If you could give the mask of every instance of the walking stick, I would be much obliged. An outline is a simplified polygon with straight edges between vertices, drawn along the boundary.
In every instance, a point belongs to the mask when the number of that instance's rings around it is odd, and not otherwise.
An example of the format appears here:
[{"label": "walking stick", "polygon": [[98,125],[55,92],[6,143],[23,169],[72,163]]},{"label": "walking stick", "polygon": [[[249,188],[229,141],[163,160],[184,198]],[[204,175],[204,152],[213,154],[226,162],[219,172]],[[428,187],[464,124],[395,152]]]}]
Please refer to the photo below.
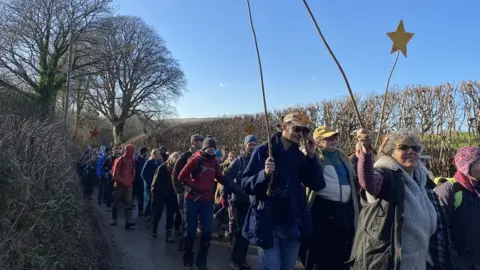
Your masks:
[{"label": "walking stick", "polygon": [[365,128],[365,127],[361,118],[359,110],[352,91],[347,77],[343,69],[332,50],[326,40],[308,4],[306,0],[303,0],[304,5],[321,39],[329,52],[329,53],[335,62],[342,75],[343,78],[346,84],[350,99],[354,109],[355,114],[357,119],[360,124],[361,128]]},{"label": "walking stick", "polygon": [[[250,0],[246,0],[249,18],[252,33],[255,45],[260,77],[261,88],[262,94],[264,111],[264,115],[266,131],[267,135],[268,153],[269,158],[272,157],[272,149],[270,139],[270,126],[269,122],[267,106],[266,101],[263,74],[262,64],[259,50],[258,43],[251,13]],[[267,190],[267,196],[271,196],[271,187],[273,179],[273,176],[270,176],[270,178]]]}]

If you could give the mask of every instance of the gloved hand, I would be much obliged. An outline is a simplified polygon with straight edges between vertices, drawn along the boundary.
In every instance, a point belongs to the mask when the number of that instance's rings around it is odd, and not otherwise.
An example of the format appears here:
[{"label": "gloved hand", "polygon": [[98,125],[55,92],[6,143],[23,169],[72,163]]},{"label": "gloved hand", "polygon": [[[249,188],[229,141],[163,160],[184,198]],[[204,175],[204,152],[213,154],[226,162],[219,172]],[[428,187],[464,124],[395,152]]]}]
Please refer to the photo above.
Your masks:
[{"label": "gloved hand", "polygon": [[223,197],[221,199],[221,204],[223,208],[228,208],[229,204],[229,202],[227,198]]}]

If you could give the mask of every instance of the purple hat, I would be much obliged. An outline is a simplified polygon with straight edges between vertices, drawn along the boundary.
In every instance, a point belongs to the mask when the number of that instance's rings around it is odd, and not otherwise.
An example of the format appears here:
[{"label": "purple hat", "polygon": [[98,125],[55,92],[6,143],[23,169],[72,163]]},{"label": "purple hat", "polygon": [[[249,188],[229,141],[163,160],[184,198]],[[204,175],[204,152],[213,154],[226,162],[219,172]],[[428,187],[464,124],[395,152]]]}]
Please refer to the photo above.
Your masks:
[{"label": "purple hat", "polygon": [[467,176],[469,175],[469,171],[471,164],[475,162],[480,159],[480,149],[476,147],[470,146],[466,146],[461,148],[456,152],[454,159],[454,164],[456,167],[458,171]]}]

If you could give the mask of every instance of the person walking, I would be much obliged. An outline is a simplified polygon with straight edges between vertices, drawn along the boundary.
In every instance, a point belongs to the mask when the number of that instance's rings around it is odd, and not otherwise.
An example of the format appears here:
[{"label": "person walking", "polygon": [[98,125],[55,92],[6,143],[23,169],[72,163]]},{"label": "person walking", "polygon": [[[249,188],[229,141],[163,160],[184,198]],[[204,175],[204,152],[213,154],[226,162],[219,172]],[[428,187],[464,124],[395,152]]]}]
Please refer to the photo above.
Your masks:
[{"label": "person walking", "polygon": [[306,270],[325,269],[348,270],[348,266],[344,263],[348,261],[350,255],[359,211],[358,208],[356,181],[356,176],[354,168],[348,157],[344,152],[340,150],[340,134],[332,130],[325,125],[316,129],[313,135],[317,145],[316,153],[320,160],[326,185],[324,189],[315,192],[307,188],[308,203],[313,226],[313,235],[303,243],[307,248],[305,267]]},{"label": "person walking", "polygon": [[[315,142],[310,132],[309,126],[311,122],[307,115],[299,111],[285,116],[281,125],[282,131],[273,135],[270,141],[273,156],[269,157],[268,144],[264,143],[255,149],[242,177],[241,185],[244,192],[252,197],[251,205],[243,227],[243,236],[258,247],[259,259],[259,270],[289,270],[294,269],[298,255],[301,239],[310,235],[312,230],[312,226],[307,206],[306,195],[302,184],[316,191],[325,187],[322,169],[315,153]],[[306,155],[299,150],[299,144],[303,141],[305,145]]]},{"label": "person walking", "polygon": [[[185,270],[193,269],[193,248],[196,231],[199,220],[202,222],[202,231],[199,250],[196,259],[195,264],[199,270],[208,270],[207,258],[212,236],[213,209],[214,199],[214,185],[216,180],[225,186],[230,186],[231,184],[224,181],[219,162],[215,159],[216,143],[213,138],[206,138],[203,143],[202,150],[195,153],[182,170],[179,175],[179,180],[186,188],[185,200],[184,204],[185,212],[185,218],[184,222],[185,230],[185,248],[183,258]],[[232,184],[232,190],[238,193],[241,189],[235,188]]]},{"label": "person walking", "polygon": [[364,187],[361,196],[363,208],[360,214],[349,265],[355,270],[372,269],[426,270],[428,265],[435,266],[436,253],[430,247],[432,236],[438,237],[444,243],[449,243],[439,231],[437,222],[440,215],[429,195],[427,187],[429,180],[428,176],[421,167],[419,157],[423,148],[419,136],[408,130],[403,130],[390,133],[382,143],[378,158],[375,162],[367,130],[361,128],[357,133],[357,140],[356,151],[359,159],[357,167],[360,186]]},{"label": "person walking", "polygon": [[[234,217],[234,229],[232,232],[232,239],[231,268],[233,270],[248,270],[252,268],[248,265],[246,258],[249,246],[249,242],[242,234],[242,228],[250,206],[250,200],[248,195],[243,193],[238,195],[229,191],[228,188],[224,188],[222,194],[222,205],[224,208],[230,206]],[[224,172],[224,176],[227,182],[232,182],[240,187],[241,187],[242,175],[250,160],[253,150],[257,147],[258,141],[257,137],[253,135],[249,135],[245,137],[244,144],[245,145],[244,154],[233,160],[231,164]],[[230,197],[230,204],[228,198],[228,197]]]},{"label": "person walking", "polygon": [[166,232],[165,237],[166,242],[172,243],[175,241],[173,230],[178,233],[181,222],[181,218],[178,214],[178,208],[177,197],[172,185],[171,176],[176,160],[180,157],[180,152],[175,152],[170,155],[169,159],[158,167],[155,172],[152,185],[151,184],[152,200],[153,223],[152,230],[152,237],[156,238],[157,236],[158,225],[166,205],[166,221],[165,228]]},{"label": "person walking", "polygon": [[127,144],[124,149],[124,153],[120,158],[116,159],[112,169],[113,173],[113,177],[115,185],[114,197],[114,201],[112,209],[112,222],[109,224],[112,226],[117,226],[118,212],[119,205],[123,202],[125,205],[125,229],[132,229],[130,228],[136,224],[131,221],[132,215],[132,189],[133,183],[136,173],[135,167],[135,163],[133,158],[134,152],[134,146],[130,144]]},{"label": "person walking", "polygon": [[160,149],[155,149],[151,152],[149,160],[145,164],[141,172],[141,176],[144,182],[144,197],[146,204],[144,208],[144,216],[148,219],[150,218],[150,214],[152,201],[151,194],[152,186],[152,182],[154,178],[155,173],[157,169],[162,163],[162,158]]},{"label": "person walking", "polygon": [[139,152],[135,159],[135,167],[136,173],[135,178],[133,184],[133,192],[132,199],[133,207],[135,207],[135,199],[137,199],[138,207],[138,214],[141,218],[144,213],[144,181],[141,175],[143,169],[147,160],[147,156],[148,150],[145,146],[141,147]]},{"label": "person walking", "polygon": [[[185,219],[184,202],[185,188],[179,179],[179,175],[182,170],[187,163],[190,158],[193,157],[196,152],[202,148],[204,137],[199,134],[193,134],[190,139],[190,149],[182,154],[176,161],[172,173],[172,181],[174,189],[177,195],[177,201],[179,208],[179,213],[175,214],[178,215],[182,218],[182,222],[183,224]],[[181,225],[179,234],[175,236],[178,240],[178,247],[179,251],[184,251],[184,224]]]},{"label": "person walking", "polygon": [[115,160],[120,157],[121,153],[121,149],[119,146],[115,146],[112,151],[106,158],[102,166],[102,170],[105,176],[105,199],[106,201],[107,211],[112,211],[113,196],[114,186],[113,171],[112,171]]},{"label": "person walking", "polygon": [[[220,226],[219,231],[218,237],[221,239],[226,236],[229,236],[230,232],[228,230],[228,199],[226,205],[224,200],[222,206],[222,194],[224,194],[223,189],[224,191],[224,187],[221,183],[216,183],[215,200],[215,212],[219,211],[223,208],[223,210],[217,215],[217,219]],[[227,155],[228,158],[220,165],[223,174],[236,157],[235,152],[230,152]]]},{"label": "person walking", "polygon": [[103,170],[102,171],[103,164],[110,153],[111,150],[109,148],[105,148],[104,152],[99,157],[96,169],[96,171],[99,181],[99,188],[97,196],[97,201],[98,205],[101,205],[102,203],[106,203],[106,196],[107,198],[106,191],[106,187],[107,183],[105,178],[105,174]]},{"label": "person walking", "polygon": [[451,239],[451,249],[453,264],[452,269],[465,270],[480,269],[480,235],[478,231],[480,224],[480,185],[480,148],[472,146],[466,146],[457,150],[454,159],[454,164],[458,171],[454,175],[454,180],[445,182],[435,189],[440,199],[441,208],[445,212]]}]

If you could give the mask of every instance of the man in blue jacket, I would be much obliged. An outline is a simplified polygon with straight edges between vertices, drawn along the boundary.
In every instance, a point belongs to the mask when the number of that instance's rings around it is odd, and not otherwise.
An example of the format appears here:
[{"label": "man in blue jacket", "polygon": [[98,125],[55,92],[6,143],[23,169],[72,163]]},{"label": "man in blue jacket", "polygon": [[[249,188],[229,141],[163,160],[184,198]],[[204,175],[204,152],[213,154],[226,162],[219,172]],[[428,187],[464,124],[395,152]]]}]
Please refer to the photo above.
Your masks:
[{"label": "man in blue jacket", "polygon": [[106,158],[110,151],[111,150],[107,147],[104,151],[99,157],[96,170],[98,176],[99,182],[99,189],[97,199],[98,205],[100,205],[103,203],[101,202],[106,203],[106,199],[107,197],[106,193],[107,189],[106,187],[107,183],[105,179],[105,173],[102,169],[103,164]]},{"label": "man in blue jacket", "polygon": [[[244,192],[252,196],[252,202],[243,227],[243,236],[259,248],[259,270],[289,270],[294,269],[300,245],[301,238],[311,233],[312,227],[307,205],[305,191],[302,184],[314,190],[322,190],[325,186],[322,169],[315,154],[315,142],[310,133],[309,126],[311,122],[306,114],[298,112],[286,115],[283,119],[280,131],[271,138],[272,156],[268,156],[268,143],[264,143],[255,149],[244,172],[241,185]],[[299,144],[303,140],[305,145],[306,155],[299,150]]]}]

